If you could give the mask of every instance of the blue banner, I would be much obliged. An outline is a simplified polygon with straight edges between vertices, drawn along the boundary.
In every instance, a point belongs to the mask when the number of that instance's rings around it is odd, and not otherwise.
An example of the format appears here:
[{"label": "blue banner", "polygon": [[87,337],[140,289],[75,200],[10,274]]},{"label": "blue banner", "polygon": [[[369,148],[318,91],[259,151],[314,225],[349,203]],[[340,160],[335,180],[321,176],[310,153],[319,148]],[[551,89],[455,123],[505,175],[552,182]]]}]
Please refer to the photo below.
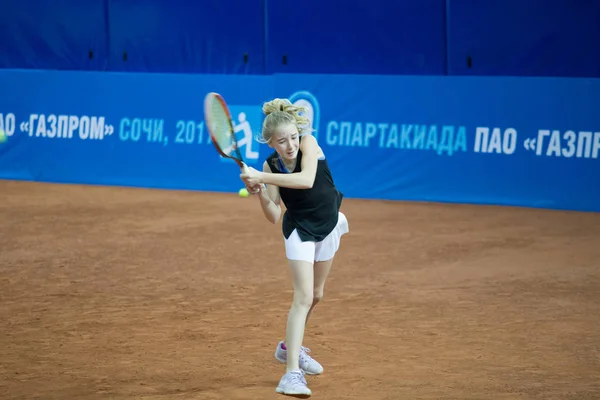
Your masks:
[{"label": "blue banner", "polygon": [[496,204],[586,210],[600,210],[600,116],[596,110],[600,100],[600,80],[583,79],[486,77],[419,77],[284,75],[276,77],[277,96],[303,91],[310,93],[317,112],[319,141],[334,164],[339,182],[349,197],[409,200],[447,201],[465,203]]},{"label": "blue banner", "polygon": [[[259,131],[262,120],[261,102],[271,95],[271,78],[258,76],[234,76],[218,75],[204,76],[156,74],[38,71],[0,71],[0,84],[4,92],[0,100],[1,127],[10,137],[0,148],[0,177],[46,181],[125,185],[151,187],[228,191],[240,188],[239,171],[218,158],[204,125],[203,106],[204,94],[210,91],[220,91],[231,105],[240,135]],[[257,164],[258,143],[249,141],[253,157],[248,158],[249,165]]]},{"label": "blue banner", "polygon": [[595,110],[600,102],[600,81],[595,79],[314,75],[235,76],[229,75],[194,75],[0,70],[0,128],[9,139],[0,146],[0,178],[232,192],[242,187],[236,165],[222,160],[211,145],[205,128],[201,102],[208,91],[220,91],[231,106],[237,134],[249,164],[259,169],[272,149],[253,140],[262,127],[262,103],[274,97],[285,97],[308,107],[317,138],[329,160],[337,185],[349,198],[432,201],[523,206],[592,211],[600,211],[600,114]]}]

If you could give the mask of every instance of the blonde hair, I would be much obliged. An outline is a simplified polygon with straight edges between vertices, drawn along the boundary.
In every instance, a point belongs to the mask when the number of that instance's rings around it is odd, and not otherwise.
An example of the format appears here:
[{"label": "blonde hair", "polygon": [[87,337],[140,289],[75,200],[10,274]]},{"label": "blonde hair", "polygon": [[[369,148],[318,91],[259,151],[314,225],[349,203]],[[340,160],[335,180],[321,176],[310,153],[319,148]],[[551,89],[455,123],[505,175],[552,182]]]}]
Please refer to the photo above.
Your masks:
[{"label": "blonde hair", "polygon": [[280,125],[289,124],[296,124],[300,135],[314,131],[310,127],[310,120],[300,113],[307,111],[307,109],[303,107],[293,105],[288,99],[276,98],[263,104],[263,112],[266,117],[263,123],[261,135],[257,140],[261,143],[269,143],[275,131]]}]

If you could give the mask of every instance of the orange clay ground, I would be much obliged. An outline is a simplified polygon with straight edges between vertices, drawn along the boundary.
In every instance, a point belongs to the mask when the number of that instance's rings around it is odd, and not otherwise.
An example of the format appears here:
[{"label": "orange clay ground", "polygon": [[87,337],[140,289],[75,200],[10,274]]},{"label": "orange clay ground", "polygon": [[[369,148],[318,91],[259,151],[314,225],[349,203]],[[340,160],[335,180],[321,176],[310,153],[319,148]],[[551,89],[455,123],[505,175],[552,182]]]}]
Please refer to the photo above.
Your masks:
[{"label": "orange clay ground", "polygon": [[[0,181],[0,399],[84,400],[93,399],[284,399],[274,391],[285,368],[272,357],[277,343],[283,337],[292,291],[279,227],[264,220],[256,198],[240,199],[237,195]],[[324,375],[307,378],[315,400],[367,399],[382,400],[409,399],[600,399],[600,214],[495,207],[345,200],[342,210],[349,219],[351,232],[344,238],[325,290],[325,300],[317,307],[307,329],[304,343],[325,368]]]}]

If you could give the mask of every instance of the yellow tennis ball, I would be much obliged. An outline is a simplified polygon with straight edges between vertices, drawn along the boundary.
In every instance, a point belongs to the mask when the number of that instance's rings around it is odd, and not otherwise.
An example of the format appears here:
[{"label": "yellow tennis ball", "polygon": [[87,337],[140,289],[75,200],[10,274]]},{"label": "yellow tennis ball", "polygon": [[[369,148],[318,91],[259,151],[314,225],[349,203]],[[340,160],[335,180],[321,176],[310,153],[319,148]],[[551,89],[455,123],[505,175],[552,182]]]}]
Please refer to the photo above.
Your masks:
[{"label": "yellow tennis ball", "polygon": [[240,189],[238,193],[240,197],[244,198],[249,196],[249,193],[247,189],[245,188],[241,188],[243,189]]},{"label": "yellow tennis ball", "polygon": [[0,130],[0,143],[2,143],[6,142],[7,138],[7,136],[3,130],[1,128]]}]

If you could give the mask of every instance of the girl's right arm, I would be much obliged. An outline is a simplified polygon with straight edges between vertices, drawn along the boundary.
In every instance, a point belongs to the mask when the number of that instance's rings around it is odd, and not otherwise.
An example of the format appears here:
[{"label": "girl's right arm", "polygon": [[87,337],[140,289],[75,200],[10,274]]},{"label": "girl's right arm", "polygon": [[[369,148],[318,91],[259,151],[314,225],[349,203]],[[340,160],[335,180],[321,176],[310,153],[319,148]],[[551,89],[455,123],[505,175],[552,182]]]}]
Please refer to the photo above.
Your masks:
[{"label": "girl's right arm", "polygon": [[[274,185],[268,185],[265,190],[264,186],[258,194],[260,201],[261,207],[266,218],[273,224],[277,223],[281,215],[280,196],[278,187]],[[267,173],[271,173],[270,169],[266,160],[263,165],[263,172]]]}]

